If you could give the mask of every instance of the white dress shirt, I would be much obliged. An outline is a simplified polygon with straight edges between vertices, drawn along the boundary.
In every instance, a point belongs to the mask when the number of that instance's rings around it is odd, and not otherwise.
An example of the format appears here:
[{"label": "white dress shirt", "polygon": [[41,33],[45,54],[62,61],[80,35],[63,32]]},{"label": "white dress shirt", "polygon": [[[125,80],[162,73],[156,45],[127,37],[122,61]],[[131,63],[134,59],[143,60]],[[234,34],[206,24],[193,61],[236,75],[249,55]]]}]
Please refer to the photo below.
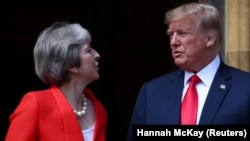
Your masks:
[{"label": "white dress shirt", "polygon": [[[199,122],[200,118],[203,107],[207,96],[214,78],[215,75],[218,69],[220,63],[220,59],[218,53],[217,55],[213,61],[197,73],[195,74],[198,75],[201,80],[201,82],[196,85],[197,90],[198,94],[198,106],[197,121],[197,125]],[[191,72],[185,72],[184,85],[183,93],[182,95],[182,99],[183,99],[189,84],[188,79],[195,73]]]}]

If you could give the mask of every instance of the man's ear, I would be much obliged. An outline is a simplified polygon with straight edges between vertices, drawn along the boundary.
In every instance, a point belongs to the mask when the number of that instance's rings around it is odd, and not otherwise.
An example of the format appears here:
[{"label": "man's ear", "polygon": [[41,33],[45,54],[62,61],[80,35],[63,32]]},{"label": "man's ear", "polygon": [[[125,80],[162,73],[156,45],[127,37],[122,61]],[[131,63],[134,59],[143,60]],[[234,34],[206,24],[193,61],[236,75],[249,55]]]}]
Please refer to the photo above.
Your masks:
[{"label": "man's ear", "polygon": [[212,46],[216,43],[217,37],[217,36],[216,32],[209,32],[207,38],[207,47],[211,47]]},{"label": "man's ear", "polygon": [[69,70],[68,71],[73,73],[77,73],[78,71],[77,67],[71,67],[67,69]]}]

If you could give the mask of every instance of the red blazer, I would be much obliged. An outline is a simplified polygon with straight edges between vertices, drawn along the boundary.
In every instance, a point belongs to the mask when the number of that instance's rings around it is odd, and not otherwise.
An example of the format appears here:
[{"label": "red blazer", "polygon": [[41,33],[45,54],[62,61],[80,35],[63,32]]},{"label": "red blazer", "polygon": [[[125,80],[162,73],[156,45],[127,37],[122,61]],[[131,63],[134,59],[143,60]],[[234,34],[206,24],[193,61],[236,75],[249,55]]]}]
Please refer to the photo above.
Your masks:
[{"label": "red blazer", "polygon": [[[20,103],[13,113],[10,117],[10,125],[6,136],[5,141],[84,141],[81,129],[76,116],[74,113],[72,108],[60,90],[56,86],[52,86],[52,87],[46,90],[41,91],[29,92],[25,94]],[[94,141],[105,141],[106,135],[107,114],[105,108],[97,100],[94,95],[89,89],[85,89],[84,92],[88,98],[92,99],[95,109],[95,122]]]}]

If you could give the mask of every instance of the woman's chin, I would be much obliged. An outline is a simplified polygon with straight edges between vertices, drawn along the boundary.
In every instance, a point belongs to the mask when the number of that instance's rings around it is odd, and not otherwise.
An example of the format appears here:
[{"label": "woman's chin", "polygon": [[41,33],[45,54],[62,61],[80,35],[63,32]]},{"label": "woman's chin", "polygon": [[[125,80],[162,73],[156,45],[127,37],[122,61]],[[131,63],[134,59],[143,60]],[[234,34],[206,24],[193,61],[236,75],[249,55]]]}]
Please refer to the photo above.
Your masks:
[{"label": "woman's chin", "polygon": [[95,74],[94,76],[94,80],[98,80],[100,76],[98,75],[100,74]]}]

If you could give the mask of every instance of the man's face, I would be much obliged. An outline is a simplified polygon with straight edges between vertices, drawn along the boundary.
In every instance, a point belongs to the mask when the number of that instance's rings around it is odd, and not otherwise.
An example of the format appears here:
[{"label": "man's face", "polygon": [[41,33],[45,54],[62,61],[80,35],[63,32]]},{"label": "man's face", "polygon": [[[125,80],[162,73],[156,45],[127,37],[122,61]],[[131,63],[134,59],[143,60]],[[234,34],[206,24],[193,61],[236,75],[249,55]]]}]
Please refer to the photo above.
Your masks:
[{"label": "man's face", "polygon": [[198,25],[199,20],[198,20],[197,16],[191,15],[192,16],[187,16],[183,18],[176,20],[172,21],[169,23],[169,27],[167,31],[167,33],[170,38],[170,44],[172,52],[172,55],[174,59],[176,65],[183,69],[187,71],[197,71],[198,68],[203,65],[203,60],[205,60],[201,58],[207,57],[204,54],[206,50],[206,41],[203,35],[197,25]]}]

